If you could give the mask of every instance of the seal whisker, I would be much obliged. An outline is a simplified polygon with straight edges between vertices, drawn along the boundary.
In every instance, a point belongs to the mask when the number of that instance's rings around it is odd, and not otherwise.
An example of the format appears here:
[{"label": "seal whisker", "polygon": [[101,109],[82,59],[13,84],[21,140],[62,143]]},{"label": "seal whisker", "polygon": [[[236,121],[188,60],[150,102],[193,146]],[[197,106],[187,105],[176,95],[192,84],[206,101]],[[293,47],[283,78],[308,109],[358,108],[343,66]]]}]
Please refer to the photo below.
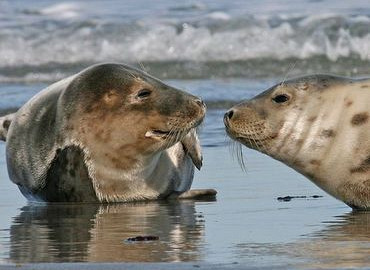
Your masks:
[{"label": "seal whisker", "polygon": [[231,150],[232,156],[234,159],[235,157],[239,165],[244,172],[247,172],[246,166],[244,161],[244,157],[242,149],[242,144],[237,141],[235,141],[231,140],[230,142],[229,140],[229,150]]},{"label": "seal whisker", "polygon": [[138,78],[132,73],[132,72],[127,69],[126,70],[126,71],[128,74],[130,76],[134,79]]},{"label": "seal whisker", "polygon": [[168,135],[165,139],[165,147],[166,149],[170,147],[172,144],[173,146],[174,140],[175,130],[175,126],[172,126],[169,131],[168,134]]},{"label": "seal whisker", "polygon": [[283,79],[281,83],[281,85],[284,85],[289,75],[294,69],[298,61],[299,60],[295,60],[293,63],[291,63],[286,74]]},{"label": "seal whisker", "polygon": [[240,166],[244,172],[247,172],[246,166],[244,160],[242,145],[239,142],[237,145],[238,153],[237,151],[238,155],[238,161]]},{"label": "seal whisker", "polygon": [[138,61],[139,67],[140,65],[141,70],[147,73],[148,73],[147,70],[144,65],[141,61]]}]

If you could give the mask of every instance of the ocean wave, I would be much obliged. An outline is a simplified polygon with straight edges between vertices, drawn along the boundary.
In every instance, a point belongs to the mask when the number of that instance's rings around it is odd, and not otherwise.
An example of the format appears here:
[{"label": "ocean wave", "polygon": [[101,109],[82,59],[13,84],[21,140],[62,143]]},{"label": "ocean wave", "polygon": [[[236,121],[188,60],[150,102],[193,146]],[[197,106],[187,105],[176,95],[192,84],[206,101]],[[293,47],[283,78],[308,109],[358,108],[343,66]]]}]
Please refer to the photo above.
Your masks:
[{"label": "ocean wave", "polygon": [[[269,78],[281,78],[299,76],[308,74],[327,73],[352,77],[368,77],[370,73],[370,62],[357,58],[340,58],[333,62],[324,57],[313,57],[309,59],[290,58],[281,60],[270,59],[268,58],[252,59],[247,61],[166,61],[159,62],[153,61],[127,62],[131,65],[161,79],[193,79],[216,78],[244,78],[248,79]],[[89,66],[99,62],[84,62],[69,64],[52,62],[44,65],[28,65],[22,66],[0,67],[0,83],[22,83],[53,82],[59,80],[76,73]]]},{"label": "ocean wave", "polygon": [[[252,16],[236,16],[217,10],[206,10],[203,5],[180,6],[181,10],[195,9],[203,12],[201,16],[193,18],[157,18],[128,20],[117,18],[110,20],[81,15],[82,6],[68,3],[61,3],[34,10],[22,11],[29,24],[0,20],[0,81],[16,81],[21,79],[25,81],[50,80],[57,79],[73,70],[75,66],[82,67],[88,63],[107,62],[145,63],[152,67],[178,63],[182,67],[191,66],[191,71],[180,71],[175,75],[170,69],[164,76],[180,77],[184,73],[193,76],[208,76],[214,73],[225,76],[244,76],[245,74],[266,73],[275,67],[266,67],[265,62],[280,65],[284,63],[294,62],[307,63],[307,68],[317,66],[318,58],[325,68],[331,63],[346,62],[354,65],[346,69],[366,69],[370,62],[370,15],[319,14],[288,16]],[[196,67],[205,67],[206,71],[197,70]],[[236,70],[240,66],[246,70]],[[254,67],[248,68],[251,62]]]}]

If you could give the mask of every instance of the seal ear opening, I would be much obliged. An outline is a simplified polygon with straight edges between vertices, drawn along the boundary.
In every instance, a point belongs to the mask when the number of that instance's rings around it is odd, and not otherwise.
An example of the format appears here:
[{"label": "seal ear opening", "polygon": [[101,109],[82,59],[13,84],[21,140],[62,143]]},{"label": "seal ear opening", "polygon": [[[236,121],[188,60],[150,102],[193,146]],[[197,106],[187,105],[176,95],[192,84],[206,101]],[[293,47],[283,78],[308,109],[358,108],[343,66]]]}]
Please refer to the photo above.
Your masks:
[{"label": "seal ear opening", "polygon": [[6,141],[7,134],[11,123],[14,116],[14,114],[10,114],[2,117],[0,117],[0,141]]},{"label": "seal ear opening", "polygon": [[192,160],[193,163],[198,170],[200,170],[202,166],[202,161],[203,159],[201,151],[200,143],[195,128],[193,128],[184,138],[181,142],[183,146],[185,153],[189,155]]}]

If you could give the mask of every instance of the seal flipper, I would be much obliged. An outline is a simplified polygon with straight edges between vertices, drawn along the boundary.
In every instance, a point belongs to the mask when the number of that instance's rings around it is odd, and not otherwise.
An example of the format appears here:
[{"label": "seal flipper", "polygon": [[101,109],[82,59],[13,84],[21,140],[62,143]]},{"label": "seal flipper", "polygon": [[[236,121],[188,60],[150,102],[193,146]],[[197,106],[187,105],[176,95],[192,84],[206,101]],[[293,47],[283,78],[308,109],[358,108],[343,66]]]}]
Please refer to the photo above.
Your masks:
[{"label": "seal flipper", "polygon": [[193,189],[182,193],[174,193],[170,195],[167,199],[171,200],[176,199],[191,199],[195,200],[204,199],[211,199],[216,197],[217,191],[213,189]]},{"label": "seal flipper", "polygon": [[184,138],[181,142],[185,151],[185,153],[189,155],[192,160],[193,163],[198,170],[200,170],[202,166],[202,161],[203,159],[201,151],[200,143],[195,128],[193,128]]},{"label": "seal flipper", "polygon": [[15,113],[11,113],[13,114],[9,114],[2,117],[0,117],[0,140],[2,141],[6,141],[8,131],[11,123],[15,115]]}]

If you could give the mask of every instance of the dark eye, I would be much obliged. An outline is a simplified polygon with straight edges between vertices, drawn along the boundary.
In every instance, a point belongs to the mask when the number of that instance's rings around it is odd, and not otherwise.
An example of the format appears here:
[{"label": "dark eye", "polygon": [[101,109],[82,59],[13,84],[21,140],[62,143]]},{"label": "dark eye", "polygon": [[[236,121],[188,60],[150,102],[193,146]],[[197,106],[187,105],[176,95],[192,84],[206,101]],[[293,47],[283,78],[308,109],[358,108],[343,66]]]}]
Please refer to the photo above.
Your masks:
[{"label": "dark eye", "polygon": [[284,94],[279,94],[281,95],[278,95],[271,99],[275,102],[278,103],[283,103],[287,102],[290,98],[288,95]]},{"label": "dark eye", "polygon": [[139,91],[137,95],[138,99],[139,97],[140,99],[149,97],[151,94],[151,90],[147,89],[143,89]]}]

